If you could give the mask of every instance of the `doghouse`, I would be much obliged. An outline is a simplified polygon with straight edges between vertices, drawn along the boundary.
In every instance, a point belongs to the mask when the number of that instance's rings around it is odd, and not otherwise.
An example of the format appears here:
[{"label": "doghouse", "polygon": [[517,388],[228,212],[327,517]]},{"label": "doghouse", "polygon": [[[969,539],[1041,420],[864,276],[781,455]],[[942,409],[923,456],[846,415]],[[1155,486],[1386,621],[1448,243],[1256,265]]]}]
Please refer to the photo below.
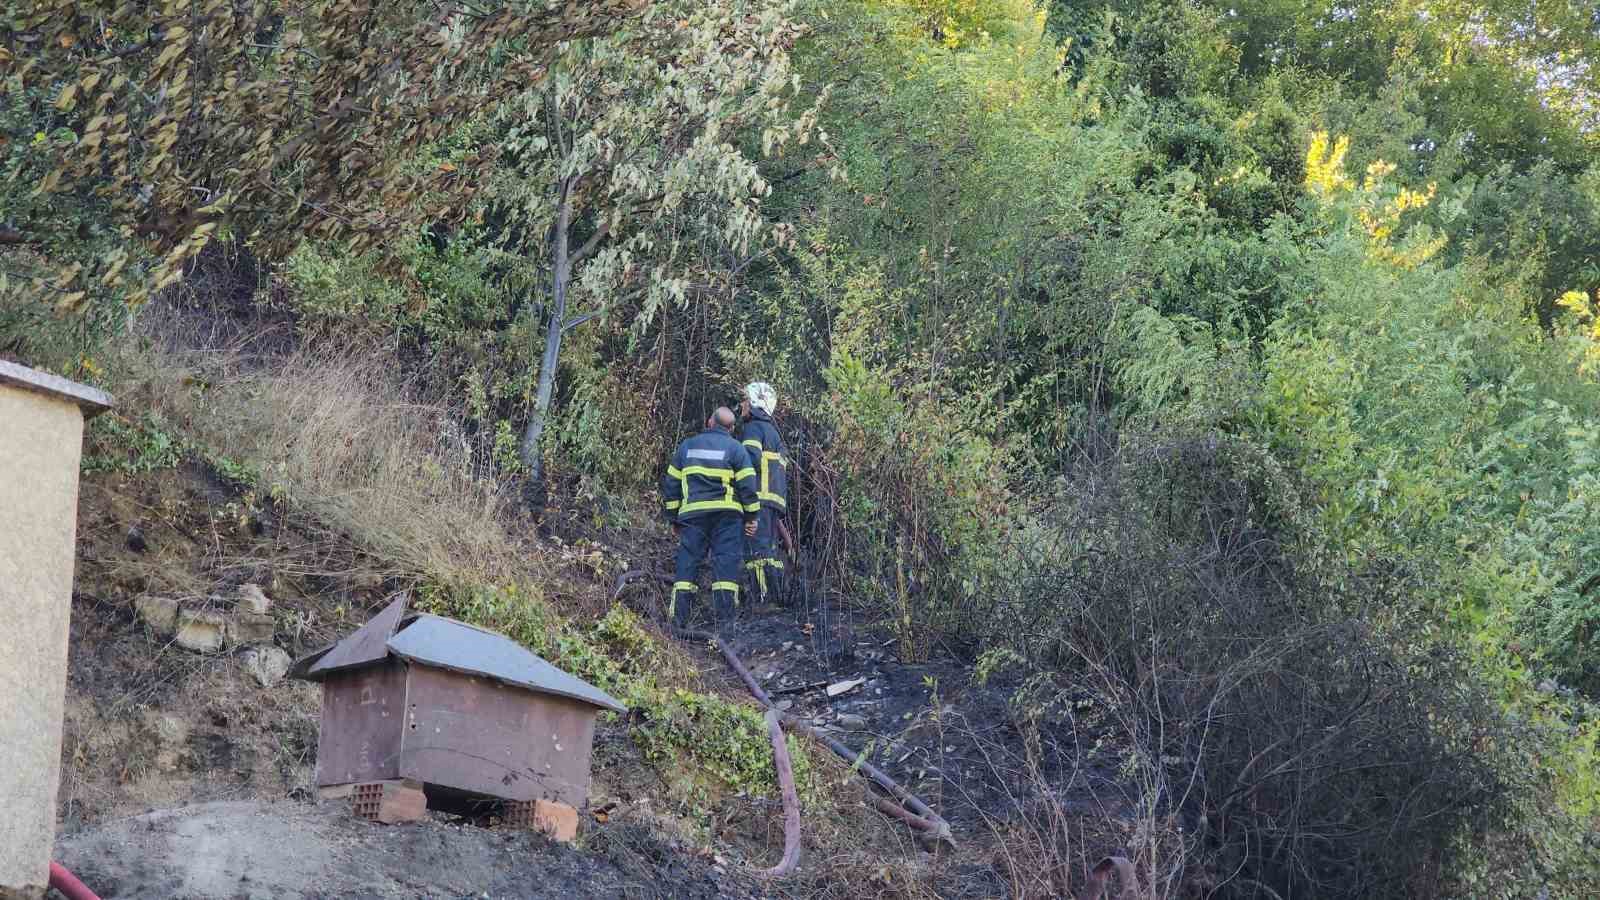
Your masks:
[{"label": "doghouse", "polygon": [[[377,810],[384,796],[404,796],[407,783],[422,790],[429,807],[453,808],[495,800],[505,801],[510,819],[531,821],[538,800],[581,810],[587,798],[595,717],[602,710],[625,712],[624,706],[601,690],[561,670],[505,636],[442,617],[407,612],[403,595],[351,635],[296,662],[290,674],[324,685],[316,777],[324,798],[350,794],[356,813],[386,820]],[[411,801],[413,815],[396,814],[394,818],[413,818],[421,812],[420,796]]]}]

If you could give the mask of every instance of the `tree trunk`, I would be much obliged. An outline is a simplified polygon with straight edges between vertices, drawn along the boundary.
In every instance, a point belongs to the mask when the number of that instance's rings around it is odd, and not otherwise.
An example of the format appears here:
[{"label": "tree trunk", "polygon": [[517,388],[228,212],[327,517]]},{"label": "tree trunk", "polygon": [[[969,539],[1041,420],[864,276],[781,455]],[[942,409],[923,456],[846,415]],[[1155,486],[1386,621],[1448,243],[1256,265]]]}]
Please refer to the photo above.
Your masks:
[{"label": "tree trunk", "polygon": [[561,186],[561,194],[552,243],[552,301],[548,311],[545,347],[540,365],[534,410],[525,429],[520,450],[521,458],[529,473],[523,496],[529,510],[536,518],[542,515],[547,501],[547,495],[541,446],[542,436],[550,409],[564,328],[567,292],[571,273],[571,261],[569,257],[570,199],[571,179],[564,179]]}]

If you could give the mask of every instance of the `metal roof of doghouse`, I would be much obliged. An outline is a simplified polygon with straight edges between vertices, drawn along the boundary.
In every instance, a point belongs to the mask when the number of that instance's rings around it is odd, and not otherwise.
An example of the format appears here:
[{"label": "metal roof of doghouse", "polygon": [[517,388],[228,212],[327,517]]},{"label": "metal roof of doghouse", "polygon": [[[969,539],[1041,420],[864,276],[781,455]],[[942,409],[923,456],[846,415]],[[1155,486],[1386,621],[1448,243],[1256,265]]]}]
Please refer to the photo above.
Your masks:
[{"label": "metal roof of doghouse", "polygon": [[451,619],[427,614],[406,614],[406,598],[402,595],[357,631],[296,661],[290,675],[312,681],[321,681],[333,674],[380,663],[391,655],[414,663],[490,678],[518,688],[568,698],[616,712],[626,712],[626,707],[603,691],[567,673],[503,635]]}]

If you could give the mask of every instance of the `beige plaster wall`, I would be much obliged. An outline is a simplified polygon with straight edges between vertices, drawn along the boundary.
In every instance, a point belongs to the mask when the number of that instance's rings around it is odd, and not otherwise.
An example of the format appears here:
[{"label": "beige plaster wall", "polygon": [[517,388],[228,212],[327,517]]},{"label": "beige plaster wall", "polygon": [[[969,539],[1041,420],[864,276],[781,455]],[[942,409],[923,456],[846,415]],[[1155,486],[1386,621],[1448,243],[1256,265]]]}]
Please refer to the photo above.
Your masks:
[{"label": "beige plaster wall", "polygon": [[5,614],[0,633],[0,800],[6,808],[0,815],[0,892],[45,884],[54,840],[64,698],[83,416],[74,402],[0,383],[0,610]]}]

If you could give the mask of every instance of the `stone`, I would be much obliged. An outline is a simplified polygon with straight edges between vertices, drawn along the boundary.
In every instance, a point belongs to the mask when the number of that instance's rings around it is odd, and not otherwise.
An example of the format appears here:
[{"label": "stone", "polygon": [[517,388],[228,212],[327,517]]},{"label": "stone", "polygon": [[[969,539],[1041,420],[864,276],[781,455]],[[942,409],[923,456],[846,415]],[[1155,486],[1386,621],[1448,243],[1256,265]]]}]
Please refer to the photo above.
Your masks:
[{"label": "stone", "polygon": [[540,799],[535,801],[534,814],[534,827],[544,832],[555,840],[568,844],[576,838],[578,821],[577,811],[570,805],[553,801]]},{"label": "stone", "polygon": [[836,723],[839,728],[848,731],[861,731],[866,729],[867,725],[867,721],[863,716],[852,713],[845,713],[838,716]]},{"label": "stone", "polygon": [[242,653],[239,660],[242,669],[251,676],[264,688],[270,688],[281,682],[287,674],[292,661],[286,652],[274,646],[251,647]]},{"label": "stone", "polygon": [[176,630],[179,610],[179,602],[173,598],[145,594],[136,598],[134,604],[137,615],[156,632],[163,635],[170,635]]},{"label": "stone", "polygon": [[223,615],[209,610],[196,610],[184,608],[177,612],[175,641],[180,647],[198,652],[214,652],[222,648],[228,628],[227,620]]},{"label": "stone", "polygon": [[270,644],[273,640],[276,629],[276,621],[272,615],[241,612],[235,615],[229,626],[229,634],[233,643],[239,646]]},{"label": "stone", "polygon": [[258,615],[267,615],[270,610],[271,602],[260,586],[252,583],[248,583],[240,586],[235,608],[237,612]]},{"label": "stone", "polygon": [[148,544],[143,531],[136,525],[132,525],[129,529],[126,536],[126,545],[129,550],[138,553],[142,553],[146,551]]}]

